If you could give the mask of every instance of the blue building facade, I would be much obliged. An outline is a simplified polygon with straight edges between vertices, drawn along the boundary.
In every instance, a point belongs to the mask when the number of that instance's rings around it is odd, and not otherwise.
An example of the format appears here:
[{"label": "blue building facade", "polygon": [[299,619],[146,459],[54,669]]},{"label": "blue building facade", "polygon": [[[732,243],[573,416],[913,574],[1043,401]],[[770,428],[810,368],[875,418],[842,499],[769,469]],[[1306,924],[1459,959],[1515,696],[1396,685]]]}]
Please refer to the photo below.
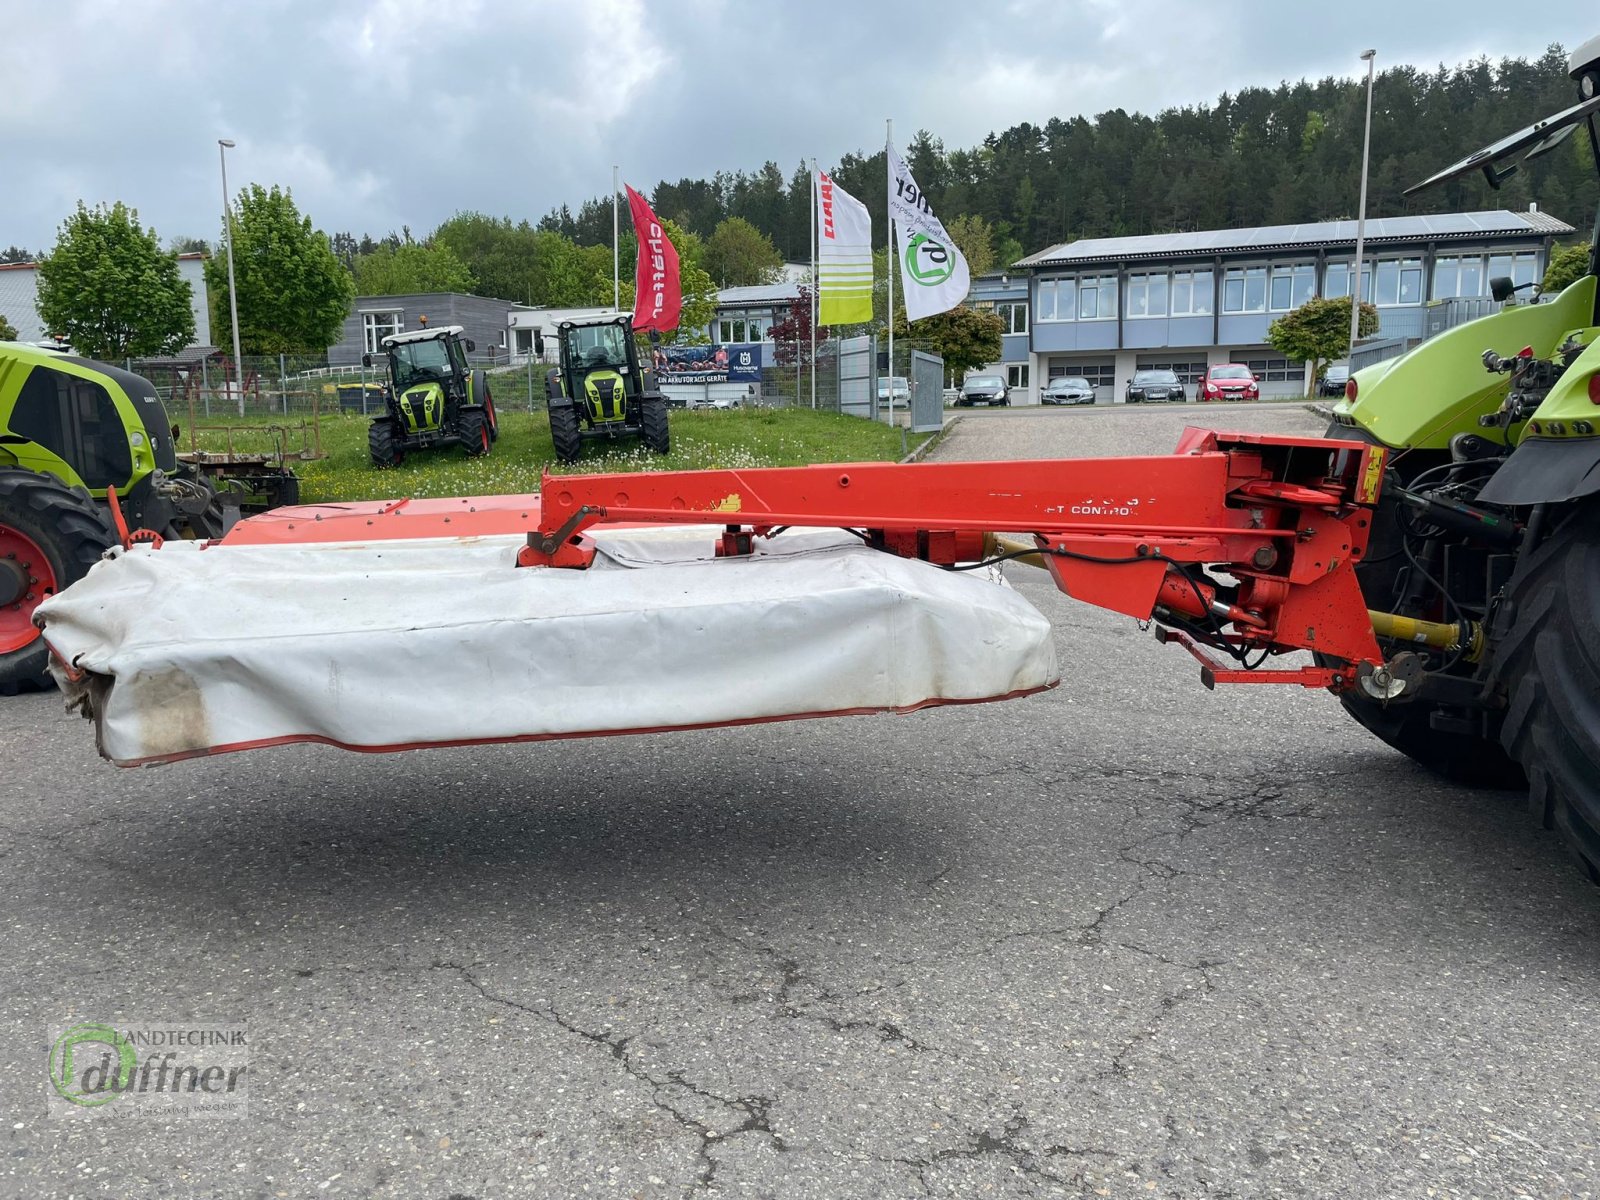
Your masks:
[{"label": "blue building facade", "polygon": [[[1004,371],[1013,384],[1013,403],[1035,402],[1041,386],[1058,375],[1088,377],[1102,403],[1120,402],[1123,385],[1139,369],[1161,367],[1175,370],[1191,388],[1211,364],[1246,362],[1261,380],[1263,396],[1300,396],[1306,389],[1308,365],[1287,360],[1265,341],[1270,323],[1313,297],[1349,296],[1356,229],[1354,220],[1299,225],[1079,240],[1047,248],[1020,261],[1008,272],[977,279],[968,303],[1000,313],[1006,328],[1002,360],[988,369]],[[1379,339],[1421,339],[1429,304],[1489,295],[1489,279],[1504,275],[1523,285],[1542,278],[1554,239],[1573,233],[1572,225],[1533,209],[1527,212],[1492,211],[1373,219],[1366,222],[1361,289],[1379,313]]]}]

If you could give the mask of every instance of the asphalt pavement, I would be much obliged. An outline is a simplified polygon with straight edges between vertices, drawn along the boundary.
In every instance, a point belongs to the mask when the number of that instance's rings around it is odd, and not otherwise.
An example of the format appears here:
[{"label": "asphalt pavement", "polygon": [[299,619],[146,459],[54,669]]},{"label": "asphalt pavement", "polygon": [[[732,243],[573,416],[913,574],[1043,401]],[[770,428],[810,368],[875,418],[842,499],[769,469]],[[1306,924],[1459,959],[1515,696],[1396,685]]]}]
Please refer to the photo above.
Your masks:
[{"label": "asphalt pavement", "polygon": [[[923,1197],[1580,1197],[1596,1192],[1597,895],[1513,794],[1464,790],[1435,780],[1363,733],[1326,694],[1275,688],[1202,689],[1194,662],[1121,618],[1065,600],[1035,571],[1017,567],[1011,579],[1054,623],[1065,679],[1055,691],[1010,703],[717,731],[375,756],[296,746],[131,772],[102,764],[87,726],[50,694],[4,701],[0,806],[0,1088],[5,1118],[0,1197]],[[135,1121],[47,1114],[49,1028],[79,1022],[248,1025],[250,1106],[244,1118]],[[1298,406],[968,412],[933,455],[948,460],[1162,452],[1186,421],[1315,434],[1323,423]],[[425,686],[406,685],[395,703],[428,704]]]}]

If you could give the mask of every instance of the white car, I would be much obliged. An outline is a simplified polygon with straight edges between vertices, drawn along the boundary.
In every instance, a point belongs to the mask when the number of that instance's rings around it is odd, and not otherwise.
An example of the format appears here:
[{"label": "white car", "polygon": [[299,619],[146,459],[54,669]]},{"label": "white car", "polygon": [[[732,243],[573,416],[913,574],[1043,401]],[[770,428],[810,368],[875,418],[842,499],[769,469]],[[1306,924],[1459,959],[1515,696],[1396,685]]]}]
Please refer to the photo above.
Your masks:
[{"label": "white car", "polygon": [[[907,377],[893,377],[893,397],[896,402],[908,401],[909,397],[909,382]],[[887,403],[890,397],[890,380],[886,377],[879,377],[877,387],[878,399],[880,403]]]}]

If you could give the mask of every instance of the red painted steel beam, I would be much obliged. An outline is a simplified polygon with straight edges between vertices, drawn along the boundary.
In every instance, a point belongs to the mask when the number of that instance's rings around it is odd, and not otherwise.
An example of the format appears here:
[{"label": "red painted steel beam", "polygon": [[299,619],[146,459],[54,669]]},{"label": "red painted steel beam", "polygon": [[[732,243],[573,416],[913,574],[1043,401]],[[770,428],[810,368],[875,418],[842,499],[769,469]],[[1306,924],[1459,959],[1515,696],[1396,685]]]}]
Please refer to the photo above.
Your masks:
[{"label": "red painted steel beam", "polygon": [[[1353,568],[1364,552],[1383,477],[1384,449],[1322,439],[1188,430],[1174,455],[1103,459],[901,465],[876,463],[766,469],[544,477],[539,525],[518,560],[522,566],[584,567],[594,554],[582,531],[598,523],[716,523],[728,528],[723,551],[737,553],[755,535],[786,525],[862,529],[884,550],[947,564],[974,558],[972,532],[1022,531],[1033,534],[1059,587],[1076,598],[1144,619],[1170,611],[1204,625],[1232,623],[1240,645],[1278,653],[1305,648],[1345,660],[1350,666],[1277,673],[1307,685],[1314,679],[1342,687],[1354,682],[1356,663],[1382,663]],[[1189,566],[1212,568],[1239,582],[1234,604],[1193,585]]]}]

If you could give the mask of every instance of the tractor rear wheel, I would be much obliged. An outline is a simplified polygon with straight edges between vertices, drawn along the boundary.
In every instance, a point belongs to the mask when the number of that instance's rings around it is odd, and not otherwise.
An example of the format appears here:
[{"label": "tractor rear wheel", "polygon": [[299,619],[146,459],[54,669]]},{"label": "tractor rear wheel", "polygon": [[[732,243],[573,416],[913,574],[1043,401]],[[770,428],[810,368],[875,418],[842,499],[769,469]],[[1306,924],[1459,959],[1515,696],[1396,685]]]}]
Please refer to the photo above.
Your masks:
[{"label": "tractor rear wheel", "polygon": [[458,434],[469,457],[482,457],[489,453],[493,441],[488,416],[483,410],[475,409],[461,413],[458,423]]},{"label": "tractor rear wheel", "polygon": [[49,686],[48,650],[38,629],[31,622],[35,610],[41,602],[82,577],[114,540],[94,502],[83,489],[71,489],[52,476],[22,469],[0,469],[0,695],[12,695]]},{"label": "tractor rear wheel", "polygon": [[1494,647],[1497,678],[1505,684],[1509,703],[1499,736],[1506,751],[1522,766],[1528,778],[1530,810],[1546,829],[1558,829],[1593,881],[1600,884],[1600,502],[1574,505],[1564,522],[1546,538],[1508,587],[1509,629]]},{"label": "tractor rear wheel", "polygon": [[578,414],[573,404],[553,404],[547,409],[554,448],[557,458],[564,463],[576,462],[582,454],[582,440]]},{"label": "tractor rear wheel", "polygon": [[386,417],[373,420],[369,426],[369,451],[373,465],[381,469],[387,469],[399,465],[405,458],[403,438],[393,418]]},{"label": "tractor rear wheel", "polygon": [[657,454],[666,455],[670,450],[670,433],[668,415],[668,408],[665,398],[658,395],[642,397],[641,406],[641,423],[643,438],[648,448]]},{"label": "tractor rear wheel", "polygon": [[486,413],[491,441],[497,441],[500,435],[497,412],[492,399],[487,374],[484,370],[478,369],[473,372],[472,381],[472,390],[473,402],[482,405]]}]

